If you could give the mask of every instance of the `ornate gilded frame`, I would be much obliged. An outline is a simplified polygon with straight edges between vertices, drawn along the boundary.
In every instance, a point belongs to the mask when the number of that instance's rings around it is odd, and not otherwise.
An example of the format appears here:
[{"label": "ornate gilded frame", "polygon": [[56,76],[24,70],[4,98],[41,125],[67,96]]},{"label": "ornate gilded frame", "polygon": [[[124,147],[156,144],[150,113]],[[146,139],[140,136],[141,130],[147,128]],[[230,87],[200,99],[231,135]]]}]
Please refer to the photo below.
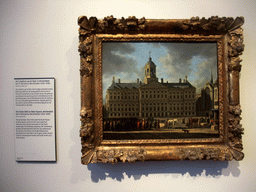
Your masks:
[{"label": "ornate gilded frame", "polygon": [[[82,148],[82,164],[96,163],[98,162],[109,163],[142,161],[149,160],[210,160],[229,161],[234,159],[238,161],[244,158],[242,140],[243,129],[240,120],[241,109],[239,102],[239,75],[241,68],[239,55],[241,55],[244,49],[243,38],[243,30],[241,27],[245,21],[243,17],[232,18],[220,17],[215,16],[207,19],[195,17],[188,19],[169,20],[139,19],[133,17],[117,19],[112,16],[99,20],[95,17],[90,17],[82,16],[78,18],[79,32],[80,69],[81,81],[81,124],[80,133]],[[219,138],[184,139],[124,140],[103,140],[103,131],[102,124],[103,120],[102,107],[102,42],[107,41],[136,41],[140,42],[149,41],[191,41],[189,40],[201,42],[208,41],[213,41],[217,42],[218,68],[219,77],[218,81],[219,89]]]}]

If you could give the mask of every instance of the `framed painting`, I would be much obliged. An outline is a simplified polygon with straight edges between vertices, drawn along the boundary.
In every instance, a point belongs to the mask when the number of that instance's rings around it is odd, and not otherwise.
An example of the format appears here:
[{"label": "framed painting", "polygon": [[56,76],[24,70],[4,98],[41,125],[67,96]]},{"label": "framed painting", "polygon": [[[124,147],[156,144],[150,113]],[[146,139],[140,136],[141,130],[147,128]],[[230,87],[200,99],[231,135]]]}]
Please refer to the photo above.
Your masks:
[{"label": "framed painting", "polygon": [[241,109],[239,103],[239,75],[241,68],[239,55],[244,51],[242,26],[244,22],[244,17],[230,18],[211,17],[207,19],[195,17],[190,19],[170,20],[138,19],[134,17],[117,19],[112,16],[99,20],[93,17],[82,16],[78,18],[79,30],[80,71],[81,79],[81,123],[80,134],[82,146],[82,164],[101,162],[105,163],[130,162],[150,160],[242,160],[244,156],[242,142],[243,129],[240,123]]}]

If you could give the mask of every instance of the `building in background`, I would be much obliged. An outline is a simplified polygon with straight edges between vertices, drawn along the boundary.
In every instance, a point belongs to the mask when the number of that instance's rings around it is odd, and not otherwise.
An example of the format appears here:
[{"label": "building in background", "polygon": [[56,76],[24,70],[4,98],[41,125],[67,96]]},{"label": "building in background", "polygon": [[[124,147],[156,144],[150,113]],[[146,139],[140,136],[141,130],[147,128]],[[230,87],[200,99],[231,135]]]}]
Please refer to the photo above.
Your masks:
[{"label": "building in background", "polygon": [[214,119],[216,119],[218,115],[218,81],[213,82],[213,77],[211,73],[211,78],[210,82],[206,82],[205,86],[201,89],[201,93],[199,97],[197,98],[196,103],[196,112],[197,116],[201,116],[214,117]]}]

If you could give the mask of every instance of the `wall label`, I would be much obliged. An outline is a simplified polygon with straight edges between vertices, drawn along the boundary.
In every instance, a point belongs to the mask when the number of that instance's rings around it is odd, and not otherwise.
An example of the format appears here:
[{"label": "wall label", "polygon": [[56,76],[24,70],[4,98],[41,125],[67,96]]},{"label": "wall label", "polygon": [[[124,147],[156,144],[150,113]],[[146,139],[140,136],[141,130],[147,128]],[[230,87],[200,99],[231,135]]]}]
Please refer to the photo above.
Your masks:
[{"label": "wall label", "polygon": [[16,161],[56,161],[56,148],[55,125],[55,78],[15,78],[14,81],[15,123],[16,157]]}]

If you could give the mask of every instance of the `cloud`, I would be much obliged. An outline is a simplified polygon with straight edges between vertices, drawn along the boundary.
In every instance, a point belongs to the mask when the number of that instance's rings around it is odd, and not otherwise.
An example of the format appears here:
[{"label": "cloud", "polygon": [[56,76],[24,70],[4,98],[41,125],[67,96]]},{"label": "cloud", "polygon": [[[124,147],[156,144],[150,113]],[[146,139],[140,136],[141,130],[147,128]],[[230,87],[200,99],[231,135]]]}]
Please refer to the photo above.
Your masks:
[{"label": "cloud", "polygon": [[159,58],[159,62],[162,64],[162,69],[159,70],[159,75],[166,75],[171,82],[177,82],[179,78],[183,78],[188,75],[188,80],[198,89],[204,86],[206,82],[210,80],[210,75],[211,71],[215,80],[217,77],[217,47],[216,43],[182,43],[178,42],[176,43],[161,43],[161,45],[165,47],[167,51],[167,54]]},{"label": "cloud", "polygon": [[190,74],[192,71],[191,64],[191,60],[189,60],[185,62],[183,60],[183,62],[178,60],[178,57],[175,57],[175,55],[168,53],[163,57],[159,58],[159,62],[162,63],[163,67],[163,68],[162,72],[160,69],[158,75],[162,76],[164,72],[166,74],[168,75],[168,79],[172,81],[176,81],[179,78],[185,77],[185,76]]},{"label": "cloud", "polygon": [[194,56],[211,57],[215,56],[217,48],[216,45],[216,43],[192,43],[194,42],[188,43],[183,43],[178,42],[174,43],[163,43],[162,45],[166,47],[166,48],[169,52],[170,53],[175,55],[175,57],[181,61],[186,61],[190,60]]},{"label": "cloud", "polygon": [[129,43],[112,43],[114,42],[109,43],[105,42],[107,43],[103,43],[103,52],[102,56],[103,60],[102,59],[103,66],[102,66],[104,78],[118,74],[121,72],[132,73],[136,67],[137,62],[136,61],[131,55],[134,51],[135,53],[135,48],[133,44]]},{"label": "cloud", "polygon": [[196,78],[191,82],[197,89],[197,91],[201,91],[199,90],[204,87],[206,82],[210,82],[211,78],[211,72],[212,74],[214,82],[217,78],[217,58],[215,57],[211,57],[211,58],[203,60],[203,62],[199,63],[195,69],[195,73],[194,75],[198,78]]}]

